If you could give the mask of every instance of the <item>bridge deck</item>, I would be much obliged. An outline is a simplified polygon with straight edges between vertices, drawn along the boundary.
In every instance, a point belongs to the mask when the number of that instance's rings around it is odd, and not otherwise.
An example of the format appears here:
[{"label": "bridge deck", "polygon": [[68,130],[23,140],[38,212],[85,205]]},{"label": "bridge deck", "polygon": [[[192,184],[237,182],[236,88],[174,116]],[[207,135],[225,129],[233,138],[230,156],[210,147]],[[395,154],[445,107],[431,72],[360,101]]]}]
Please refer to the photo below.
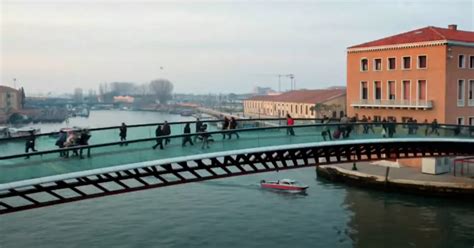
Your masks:
[{"label": "bridge deck", "polygon": [[[274,129],[239,130],[240,140],[233,136],[231,140],[223,140],[221,134],[212,134],[214,141],[210,145],[210,149],[202,149],[199,141],[193,146],[181,147],[182,137],[172,137],[169,145],[163,150],[150,148],[155,144],[155,141],[146,141],[129,144],[125,146],[116,145],[93,148],[91,152],[91,157],[80,158],[76,157],[60,158],[58,153],[31,156],[28,160],[23,157],[0,160],[0,183],[4,183],[80,171],[102,168],[119,165],[154,160],[217,152],[230,151],[267,146],[294,144],[301,144],[322,141],[321,133],[323,126],[294,126],[296,136],[287,136],[285,127]],[[400,124],[394,137],[399,138],[416,138],[429,139],[441,137],[453,137],[453,130],[440,130],[440,136],[425,136],[424,131],[420,129],[417,135],[407,133],[407,129]],[[382,127],[375,127],[375,133],[362,134],[362,125],[354,130],[349,138],[355,140],[380,139]],[[90,143],[98,143],[117,139],[118,131],[114,130],[107,130],[92,134],[94,138]],[[23,149],[23,141],[3,143],[2,147],[2,156],[17,153]],[[147,138],[152,137],[153,126],[134,130],[129,136],[135,138]],[[37,147],[42,150],[53,149],[55,138],[49,137],[42,137],[37,140]],[[174,133],[178,133],[182,126],[177,126]],[[456,136],[460,138],[469,138],[469,136]]]}]

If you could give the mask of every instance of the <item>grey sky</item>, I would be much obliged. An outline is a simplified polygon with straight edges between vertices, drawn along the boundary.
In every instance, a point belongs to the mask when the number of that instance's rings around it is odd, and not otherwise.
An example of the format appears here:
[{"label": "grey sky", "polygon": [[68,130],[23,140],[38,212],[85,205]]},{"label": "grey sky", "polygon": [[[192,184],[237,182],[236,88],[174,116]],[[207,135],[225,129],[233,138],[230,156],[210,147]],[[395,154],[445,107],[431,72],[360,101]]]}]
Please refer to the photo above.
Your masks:
[{"label": "grey sky", "polygon": [[126,81],[144,83],[156,78],[165,77],[175,83],[175,92],[196,93],[221,92],[249,92],[255,85],[277,87],[278,78],[271,74],[286,73],[295,73],[298,87],[309,88],[318,88],[334,85],[345,85],[346,47],[367,41],[429,25],[444,27],[454,22],[463,30],[473,30],[473,1],[360,1],[131,1],[94,1],[90,0],[34,1],[1,1],[1,84],[12,85],[13,77],[30,92],[39,91],[71,92],[76,87],[97,89],[100,82]]}]

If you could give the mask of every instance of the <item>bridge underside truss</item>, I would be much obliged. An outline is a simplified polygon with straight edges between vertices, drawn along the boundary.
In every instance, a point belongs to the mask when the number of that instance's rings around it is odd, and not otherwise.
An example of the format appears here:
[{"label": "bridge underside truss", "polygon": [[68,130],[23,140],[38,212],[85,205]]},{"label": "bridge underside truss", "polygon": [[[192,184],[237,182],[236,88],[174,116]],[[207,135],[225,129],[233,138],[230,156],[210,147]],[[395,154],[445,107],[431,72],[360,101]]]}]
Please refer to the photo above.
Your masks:
[{"label": "bridge underside truss", "polygon": [[4,214],[59,204],[112,195],[148,189],[207,180],[274,171],[300,168],[328,164],[389,159],[425,157],[454,156],[463,156],[474,155],[474,149],[471,142],[430,142],[383,143],[326,146],[322,147],[305,147],[292,149],[249,153],[216,157],[187,161],[183,161],[167,164],[159,164],[138,168],[121,170],[87,176],[30,185],[19,188],[10,188],[0,192],[0,214]]}]

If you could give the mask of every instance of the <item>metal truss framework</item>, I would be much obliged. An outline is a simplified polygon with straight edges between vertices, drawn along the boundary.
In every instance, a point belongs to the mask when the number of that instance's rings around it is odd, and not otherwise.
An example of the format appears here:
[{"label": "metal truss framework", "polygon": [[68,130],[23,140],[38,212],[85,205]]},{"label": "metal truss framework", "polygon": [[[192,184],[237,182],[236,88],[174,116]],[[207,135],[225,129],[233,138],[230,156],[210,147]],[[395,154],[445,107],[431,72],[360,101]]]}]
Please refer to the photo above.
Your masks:
[{"label": "metal truss framework", "polygon": [[300,168],[327,164],[402,158],[451,156],[465,156],[474,155],[474,150],[471,142],[436,142],[425,141],[421,142],[379,143],[331,145],[319,147],[307,147],[231,155],[194,160],[147,166],[131,169],[126,169],[51,182],[33,184],[19,188],[10,188],[0,191],[0,215],[20,211],[94,198],[142,190],[207,180],[274,171]]}]

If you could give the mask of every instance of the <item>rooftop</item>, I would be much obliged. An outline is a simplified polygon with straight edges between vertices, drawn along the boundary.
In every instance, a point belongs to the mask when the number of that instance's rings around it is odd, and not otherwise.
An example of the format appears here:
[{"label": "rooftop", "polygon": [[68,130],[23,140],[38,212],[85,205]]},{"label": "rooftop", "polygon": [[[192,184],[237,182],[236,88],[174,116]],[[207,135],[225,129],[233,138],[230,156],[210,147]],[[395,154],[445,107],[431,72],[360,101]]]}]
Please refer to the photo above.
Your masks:
[{"label": "rooftop", "polygon": [[330,89],[306,90],[298,90],[286,92],[278,95],[255,96],[246,100],[254,100],[267,101],[282,102],[305,103],[309,103],[311,104],[324,102],[332,99],[339,96],[342,96],[346,94],[346,88],[328,88]]},{"label": "rooftop", "polygon": [[461,42],[474,43],[474,32],[468,31],[458,30],[456,25],[450,25],[449,28],[443,28],[431,26],[426,27],[395,35],[380,39],[364,43],[349,47],[348,49],[374,47],[387,46],[394,45],[415,43],[435,41],[450,41]]}]

